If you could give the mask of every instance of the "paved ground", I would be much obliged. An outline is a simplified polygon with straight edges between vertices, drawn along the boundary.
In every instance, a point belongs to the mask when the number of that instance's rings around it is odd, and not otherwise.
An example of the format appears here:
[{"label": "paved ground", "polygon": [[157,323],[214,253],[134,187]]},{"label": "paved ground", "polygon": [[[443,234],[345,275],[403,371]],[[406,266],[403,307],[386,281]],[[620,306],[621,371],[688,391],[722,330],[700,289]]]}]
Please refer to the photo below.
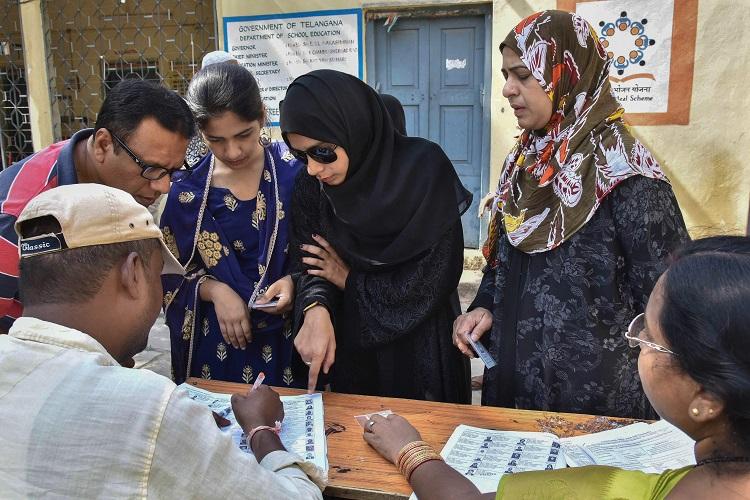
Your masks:
[{"label": "paved ground", "polygon": [[[146,350],[135,357],[136,367],[148,369],[167,377],[171,377],[169,332],[162,314],[152,328]],[[464,270],[459,285],[459,293],[462,307],[464,311],[475,295],[481,278],[481,271],[475,270]],[[475,358],[472,362],[472,375],[482,374],[483,364]],[[474,391],[473,398],[473,404],[480,404],[479,391]]]}]

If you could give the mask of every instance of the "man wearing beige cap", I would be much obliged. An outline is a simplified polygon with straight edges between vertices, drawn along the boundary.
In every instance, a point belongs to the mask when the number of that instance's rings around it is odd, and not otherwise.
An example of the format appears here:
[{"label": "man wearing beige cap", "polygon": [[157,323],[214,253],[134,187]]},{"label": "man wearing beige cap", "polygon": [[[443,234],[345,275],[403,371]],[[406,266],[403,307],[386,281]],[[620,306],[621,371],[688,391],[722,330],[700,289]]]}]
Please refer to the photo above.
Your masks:
[{"label": "man wearing beige cap", "polygon": [[235,446],[230,435],[218,429],[209,409],[193,401],[171,381],[150,371],[121,367],[146,346],[149,330],[159,312],[162,295],[160,274],[185,272],[167,249],[150,212],[124,191],[98,184],[77,184],[54,188],[33,198],[18,217],[15,227],[19,237],[20,269],[19,288],[25,309],[6,335],[0,335],[0,412],[4,417],[0,432],[0,447],[3,465],[0,469],[0,498],[54,497],[77,498],[235,498],[321,498],[322,475],[316,468],[285,451],[276,433],[270,432],[276,420],[283,420],[283,409],[277,394],[265,386],[231,400],[235,415],[246,433],[260,426],[250,443],[255,458]]}]

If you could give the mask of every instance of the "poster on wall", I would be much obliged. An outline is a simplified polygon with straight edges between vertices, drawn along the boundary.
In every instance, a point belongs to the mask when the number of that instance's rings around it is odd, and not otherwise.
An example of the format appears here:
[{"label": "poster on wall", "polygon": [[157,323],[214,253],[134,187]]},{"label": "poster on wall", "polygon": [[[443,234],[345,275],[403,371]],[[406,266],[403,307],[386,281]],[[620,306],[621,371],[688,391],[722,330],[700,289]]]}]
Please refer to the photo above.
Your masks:
[{"label": "poster on wall", "polygon": [[633,124],[649,125],[664,124],[689,124],[697,17],[697,0],[577,0],[557,0],[560,9],[578,13],[590,23],[612,60],[610,78],[613,90],[625,109],[627,121]]},{"label": "poster on wall", "polygon": [[334,69],[363,78],[362,29],[362,9],[347,9],[254,16],[232,17],[223,18],[225,50],[231,53],[241,65],[251,71],[258,82],[263,100],[269,112],[269,121],[276,127],[279,123],[279,103],[283,98],[287,87],[296,77],[315,69]]}]

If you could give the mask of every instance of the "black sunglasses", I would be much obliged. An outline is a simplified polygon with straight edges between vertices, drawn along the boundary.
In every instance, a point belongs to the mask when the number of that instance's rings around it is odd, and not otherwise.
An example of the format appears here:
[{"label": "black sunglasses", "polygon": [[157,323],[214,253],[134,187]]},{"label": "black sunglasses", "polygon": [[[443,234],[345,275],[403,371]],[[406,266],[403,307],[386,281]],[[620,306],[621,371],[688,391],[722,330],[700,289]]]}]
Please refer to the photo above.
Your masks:
[{"label": "black sunglasses", "polygon": [[289,148],[290,152],[293,156],[304,164],[308,164],[308,157],[319,163],[328,164],[335,162],[338,158],[335,149],[339,146],[335,145],[328,146],[320,145],[314,146],[304,151]]},{"label": "black sunglasses", "polygon": [[161,179],[167,175],[169,175],[171,181],[179,182],[191,174],[193,168],[185,160],[181,169],[168,169],[163,167],[150,165],[137,156],[117,135],[110,131],[110,134],[115,140],[141,169],[140,175],[144,178],[150,180],[157,180]]}]

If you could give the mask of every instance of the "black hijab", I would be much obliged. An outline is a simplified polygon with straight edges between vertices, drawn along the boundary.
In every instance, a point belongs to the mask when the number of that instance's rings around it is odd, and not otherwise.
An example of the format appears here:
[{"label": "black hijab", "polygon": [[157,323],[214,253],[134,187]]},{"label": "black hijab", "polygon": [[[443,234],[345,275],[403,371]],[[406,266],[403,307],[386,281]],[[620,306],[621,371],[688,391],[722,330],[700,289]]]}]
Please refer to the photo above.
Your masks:
[{"label": "black hijab", "polygon": [[421,138],[400,136],[394,129],[385,106],[377,92],[356,77],[333,70],[318,70],[296,78],[288,88],[280,110],[282,136],[288,145],[287,134],[292,133],[341,146],[349,156],[349,166],[345,181],[338,186],[320,185],[332,207],[335,218],[332,240],[339,243],[347,253],[372,264],[396,264],[407,261],[434,246],[470,205],[472,196],[462,185],[450,161],[438,145]]},{"label": "black hijab", "polygon": [[380,93],[380,96],[390,116],[396,131],[403,135],[407,135],[406,130],[405,113],[401,102],[395,97],[389,94]]}]

